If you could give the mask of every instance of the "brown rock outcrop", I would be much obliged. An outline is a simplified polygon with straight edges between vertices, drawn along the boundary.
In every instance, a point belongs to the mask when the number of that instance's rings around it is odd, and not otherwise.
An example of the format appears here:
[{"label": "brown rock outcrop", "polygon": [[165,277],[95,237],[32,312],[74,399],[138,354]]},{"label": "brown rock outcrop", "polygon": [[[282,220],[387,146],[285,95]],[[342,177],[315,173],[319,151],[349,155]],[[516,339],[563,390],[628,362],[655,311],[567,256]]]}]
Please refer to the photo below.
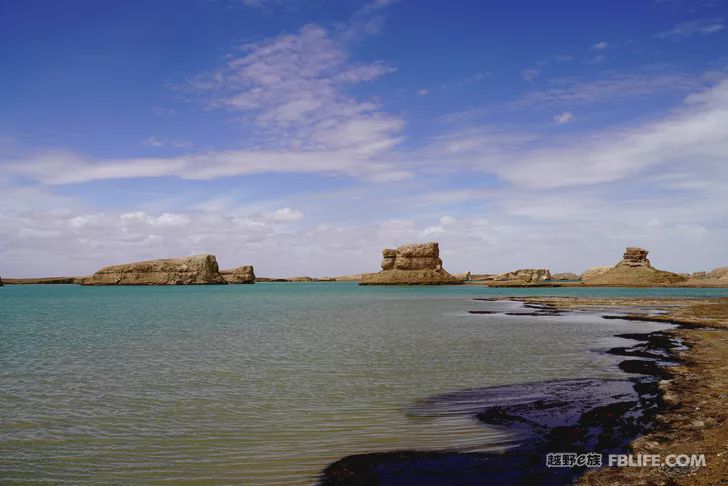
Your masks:
[{"label": "brown rock outcrop", "polygon": [[728,280],[728,267],[719,267],[706,273],[706,278],[711,279]]},{"label": "brown rock outcrop", "polygon": [[335,281],[340,282],[350,282],[359,281],[365,276],[370,274],[368,273],[359,273],[361,274],[342,275],[333,277]]},{"label": "brown rock outcrop", "polygon": [[83,285],[186,285],[209,284],[223,284],[227,283],[220,273],[216,259],[214,255],[198,255],[196,256],[145,261],[104,267],[90,277],[79,282]]},{"label": "brown rock outcrop", "polygon": [[420,244],[410,244],[401,246],[396,249],[387,249],[383,250],[382,271],[377,273],[362,275],[359,285],[423,285],[456,284],[463,283],[460,279],[453,276],[442,268],[442,262],[439,256],[439,244],[435,242]]},{"label": "brown rock outcrop", "polygon": [[623,258],[616,266],[635,267],[650,267],[651,265],[649,260],[647,256],[649,252],[648,251],[638,247],[627,247],[624,253]]},{"label": "brown rock outcrop", "polygon": [[566,281],[575,280],[579,280],[580,278],[579,276],[573,273],[569,272],[566,272],[562,273],[552,274],[551,279],[551,280]]},{"label": "brown rock outcrop", "polygon": [[686,277],[670,272],[659,270],[652,267],[647,257],[648,251],[641,248],[632,247],[628,247],[625,251],[623,258],[617,265],[603,273],[583,280],[586,285],[629,286],[656,286],[680,283],[686,281]]},{"label": "brown rock outcrop", "polygon": [[584,280],[600,275],[608,271],[614,267],[608,266],[595,266],[591,267],[582,273],[580,276],[581,279]]},{"label": "brown rock outcrop", "polygon": [[536,283],[551,279],[551,275],[549,269],[521,269],[497,275],[494,279],[496,281],[522,281],[526,283]]},{"label": "brown rock outcrop", "polygon": [[44,277],[40,278],[6,278],[4,282],[9,285],[41,284],[72,284],[77,283],[84,278],[82,277]]},{"label": "brown rock outcrop", "polygon": [[234,284],[254,284],[256,280],[256,277],[254,273],[254,269],[252,265],[246,265],[233,269],[221,270],[220,273],[227,283]]}]

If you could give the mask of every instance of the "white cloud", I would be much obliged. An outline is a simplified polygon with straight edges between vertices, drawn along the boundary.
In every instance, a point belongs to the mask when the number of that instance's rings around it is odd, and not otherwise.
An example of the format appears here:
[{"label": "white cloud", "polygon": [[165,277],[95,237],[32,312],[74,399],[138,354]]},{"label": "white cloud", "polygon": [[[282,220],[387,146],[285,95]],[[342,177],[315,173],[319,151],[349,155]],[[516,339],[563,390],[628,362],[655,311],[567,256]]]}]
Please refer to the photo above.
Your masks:
[{"label": "white cloud", "polygon": [[[393,67],[381,62],[357,63],[350,60],[345,46],[331,37],[326,30],[316,25],[306,25],[295,34],[282,35],[273,39],[242,46],[243,55],[229,60],[225,65],[211,72],[201,74],[191,78],[184,88],[204,95],[209,106],[229,109],[251,114],[257,126],[271,134],[274,139],[287,141],[287,146],[308,149],[339,149],[344,147],[365,150],[388,148],[398,143],[404,124],[401,119],[383,112],[378,104],[371,100],[358,100],[346,94],[344,89],[347,85],[368,82],[393,71]],[[348,126],[355,130],[344,130],[335,137],[330,136],[333,130]]]},{"label": "white cloud", "polygon": [[454,218],[449,216],[444,216],[440,218],[440,224],[444,226],[447,226],[455,224],[458,221]]},{"label": "white cloud", "polygon": [[143,141],[143,145],[151,147],[161,148],[163,147],[184,148],[188,148],[192,146],[192,142],[185,140],[180,140],[170,139],[155,137],[149,137]]},{"label": "white cloud", "polygon": [[[381,249],[415,241],[439,241],[447,270],[495,273],[530,266],[546,266],[555,271],[580,271],[592,265],[616,263],[626,245],[636,244],[647,247],[656,266],[678,271],[707,269],[722,262],[723,243],[728,236],[724,221],[726,168],[708,173],[703,166],[695,168],[689,164],[681,170],[658,171],[595,186],[549,187],[513,185],[485,190],[455,190],[440,194],[428,187],[420,188],[406,197],[378,186],[364,188],[359,199],[346,192],[300,197],[295,204],[268,210],[230,213],[230,207],[213,210],[87,212],[82,209],[0,209],[0,274],[7,276],[29,276],[87,274],[107,264],[209,252],[216,254],[222,268],[252,263],[260,276],[331,275],[378,270]],[[321,222],[308,221],[334,208],[348,214],[345,220],[328,217]],[[441,217],[443,205],[454,204],[452,213]],[[296,223],[305,211],[307,224]],[[588,241],[589,245],[574,245],[574,241]],[[3,191],[14,198],[15,191]],[[699,247],[701,252],[684,250]]]},{"label": "white cloud", "polygon": [[529,68],[530,69],[525,69],[521,72],[521,76],[524,81],[530,82],[534,80],[540,75],[540,71],[539,69]]},{"label": "white cloud", "polygon": [[271,213],[264,213],[264,217],[267,219],[278,222],[288,222],[297,221],[303,218],[303,212],[286,207],[276,210]]},{"label": "white cloud", "polygon": [[571,112],[567,111],[554,116],[553,119],[557,124],[565,124],[570,122],[574,119],[574,115]]},{"label": "white cloud", "polygon": [[429,92],[430,91],[426,88],[421,88],[417,90],[417,94],[420,96],[424,96],[428,94]]},{"label": "white cloud", "polygon": [[162,117],[169,117],[174,115],[178,112],[174,109],[166,107],[165,107],[162,107],[156,106],[152,108],[152,112],[155,116]]},{"label": "white cloud", "polygon": [[558,106],[580,104],[603,104],[636,97],[651,96],[663,96],[667,94],[686,94],[706,86],[706,82],[710,80],[711,76],[697,75],[693,73],[664,73],[658,72],[620,73],[609,73],[599,79],[586,79],[575,77],[551,79],[549,89],[528,91],[514,101],[505,103],[506,108],[517,109],[550,106]]},{"label": "white cloud", "polygon": [[142,225],[146,225],[154,227],[166,226],[171,227],[182,227],[186,226],[190,223],[190,219],[188,216],[166,212],[156,217],[150,216],[144,212],[140,211],[136,211],[134,212],[124,213],[120,215],[120,219],[123,224],[130,225],[134,225],[138,224]]},{"label": "white cloud", "polygon": [[683,22],[677,24],[671,29],[659,32],[653,36],[657,38],[671,38],[675,39],[691,37],[697,35],[709,35],[717,33],[721,31],[725,28],[722,18],[708,18],[704,19],[699,19],[691,21]]},{"label": "white cloud", "polygon": [[401,180],[411,177],[411,172],[399,167],[391,161],[370,158],[372,154],[385,148],[388,144],[371,140],[370,134],[382,129],[374,121],[352,120],[331,131],[328,137],[340,136],[355,140],[367,141],[370,145],[362,143],[355,147],[331,151],[301,150],[237,150],[219,151],[170,157],[153,157],[103,160],[91,160],[79,154],[61,151],[41,152],[10,161],[6,165],[8,172],[31,178],[43,184],[54,185],[72,184],[103,180],[172,176],[195,180],[205,180],[263,173],[310,173],[335,174],[367,180],[384,182]]},{"label": "white cloud", "polygon": [[591,46],[592,49],[599,50],[604,50],[608,48],[609,46],[609,44],[608,43],[604,41],[599,41],[601,42],[596,43]]},{"label": "white cloud", "polygon": [[[628,179],[647,171],[681,168],[701,175],[712,173],[728,159],[728,139],[725,135],[725,128],[728,124],[728,79],[711,88],[688,97],[682,107],[664,118],[634,126],[627,126],[590,135],[579,134],[576,140],[561,140],[560,146],[529,150],[517,145],[507,148],[501,153],[491,147],[487,153],[476,150],[469,153],[473,164],[486,171],[495,173],[504,180],[517,186],[536,188],[549,188],[583,186]],[[468,153],[464,153],[461,160],[466,161]]]}]

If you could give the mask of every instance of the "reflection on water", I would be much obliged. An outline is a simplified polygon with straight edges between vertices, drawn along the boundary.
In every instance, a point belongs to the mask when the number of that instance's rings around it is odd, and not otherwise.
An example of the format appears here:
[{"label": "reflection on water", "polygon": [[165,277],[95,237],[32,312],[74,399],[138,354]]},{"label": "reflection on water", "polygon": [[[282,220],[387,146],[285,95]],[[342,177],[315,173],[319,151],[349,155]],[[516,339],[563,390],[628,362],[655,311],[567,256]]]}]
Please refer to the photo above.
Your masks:
[{"label": "reflection on water", "polygon": [[[240,482],[250,484],[311,484],[325,465],[347,454],[403,448],[478,450],[505,439],[501,430],[489,429],[464,415],[427,416],[408,413],[412,404],[427,397],[463,389],[542,380],[582,377],[617,378],[623,376],[616,366],[619,357],[592,352],[625,343],[613,334],[659,327],[642,323],[601,319],[589,314],[538,317],[470,314],[469,310],[513,311],[518,303],[472,301],[475,296],[518,294],[521,289],[491,289],[464,287],[413,289],[385,289],[343,284],[259,284],[252,286],[147,288],[88,288],[72,286],[10,286],[0,289],[0,476],[6,480],[60,480],[71,483],[120,483],[187,479],[205,483]],[[549,288],[549,294],[574,293]],[[605,292],[630,292],[620,289],[601,289]]]}]

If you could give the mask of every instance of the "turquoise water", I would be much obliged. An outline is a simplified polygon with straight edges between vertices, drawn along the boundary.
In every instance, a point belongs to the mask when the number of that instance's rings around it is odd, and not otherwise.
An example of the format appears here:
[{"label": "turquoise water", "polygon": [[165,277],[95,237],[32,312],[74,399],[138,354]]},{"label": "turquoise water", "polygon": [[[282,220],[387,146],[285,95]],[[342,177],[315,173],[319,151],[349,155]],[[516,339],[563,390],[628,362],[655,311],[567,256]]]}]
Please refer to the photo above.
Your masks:
[{"label": "turquoise water", "polygon": [[0,483],[21,480],[95,484],[163,483],[184,479],[190,484],[312,484],[323,466],[347,454],[400,448],[484,450],[507,438],[463,417],[413,417],[406,412],[414,402],[433,395],[468,388],[557,378],[622,376],[616,365],[620,358],[595,352],[626,341],[612,337],[617,333],[661,328],[652,324],[603,319],[588,313],[543,317],[468,314],[469,310],[516,310],[518,303],[473,301],[473,297],[506,295],[665,296],[728,295],[728,289],[491,289],[471,286],[400,288],[362,287],[349,283],[277,283],[242,286],[177,287],[86,287],[55,285],[9,286],[0,289]]}]

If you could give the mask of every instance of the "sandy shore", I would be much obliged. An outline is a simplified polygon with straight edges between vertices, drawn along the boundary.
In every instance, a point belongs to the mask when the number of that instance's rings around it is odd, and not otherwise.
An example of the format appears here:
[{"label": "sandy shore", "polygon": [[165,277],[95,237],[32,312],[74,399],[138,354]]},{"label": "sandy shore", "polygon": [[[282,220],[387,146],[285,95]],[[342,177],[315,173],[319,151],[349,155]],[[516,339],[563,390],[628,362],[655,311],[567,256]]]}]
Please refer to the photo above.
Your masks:
[{"label": "sandy shore", "polygon": [[[515,298],[511,299],[563,310],[589,309],[627,314],[630,319],[676,323],[681,327],[666,332],[683,340],[688,349],[679,353],[680,365],[668,368],[668,378],[659,384],[666,407],[658,414],[654,430],[630,443],[630,454],[660,454],[663,458],[669,454],[705,454],[706,466],[697,468],[635,467],[607,467],[587,473],[576,483],[584,485],[615,485],[634,484],[657,485],[709,485],[728,484],[728,299],[615,298],[601,299],[553,297],[549,298]],[[663,316],[648,315],[649,310],[664,310]]]}]

